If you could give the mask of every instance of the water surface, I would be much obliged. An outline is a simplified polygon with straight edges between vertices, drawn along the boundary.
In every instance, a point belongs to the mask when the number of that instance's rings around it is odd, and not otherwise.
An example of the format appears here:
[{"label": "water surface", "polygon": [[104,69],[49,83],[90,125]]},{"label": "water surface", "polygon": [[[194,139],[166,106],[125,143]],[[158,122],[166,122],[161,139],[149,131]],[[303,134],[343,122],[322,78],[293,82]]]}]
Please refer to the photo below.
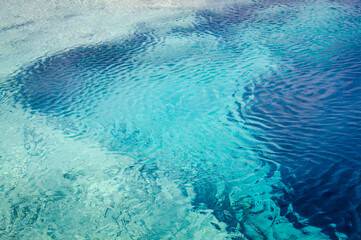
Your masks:
[{"label": "water surface", "polygon": [[[1,153],[3,181],[1,187],[2,200],[0,237],[7,238],[67,239],[76,237],[82,239],[351,239],[360,238],[360,171],[361,67],[361,23],[359,2],[326,1],[275,1],[246,4],[232,4],[217,10],[193,9],[194,23],[185,26],[179,25],[165,29],[143,24],[135,26],[135,31],[123,40],[112,39],[89,45],[75,46],[25,64],[1,84],[4,102],[1,113],[7,121],[2,127],[16,126],[12,119],[24,119],[15,137],[24,142],[22,147],[14,147],[7,139]],[[14,164],[19,171],[9,171]],[[21,153],[30,156],[23,161]]]}]

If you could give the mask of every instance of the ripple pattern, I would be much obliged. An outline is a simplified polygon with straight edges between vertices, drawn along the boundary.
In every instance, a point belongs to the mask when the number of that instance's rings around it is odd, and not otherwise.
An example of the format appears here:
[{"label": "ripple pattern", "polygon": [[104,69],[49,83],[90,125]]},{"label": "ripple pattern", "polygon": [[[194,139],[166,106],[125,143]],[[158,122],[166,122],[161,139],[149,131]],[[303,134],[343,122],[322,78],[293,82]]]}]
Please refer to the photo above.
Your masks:
[{"label": "ripple pattern", "polygon": [[[17,199],[18,189],[5,184],[1,187],[10,211],[0,212],[4,219],[2,237],[26,236],[28,227],[47,229],[52,238],[70,237],[72,233],[64,228],[65,224],[57,222],[51,217],[65,215],[68,221],[82,222],[102,211],[104,215],[80,234],[86,237],[99,226],[113,237],[121,239],[194,239],[205,229],[211,229],[216,239],[358,239],[360,235],[360,204],[361,98],[361,20],[360,9],[356,3],[343,3],[324,1],[285,1],[261,2],[246,7],[237,3],[218,12],[202,10],[197,12],[198,25],[173,29],[168,32],[142,28],[125,42],[113,41],[68,49],[52,56],[40,59],[18,71],[6,84],[6,96],[11,95],[30,116],[41,118],[74,142],[93,141],[116,159],[108,158],[103,165],[93,158],[80,158],[82,166],[58,172],[43,169],[44,180],[54,173],[53,184],[63,190],[55,191],[46,188],[40,179],[28,181],[33,185],[26,198]],[[39,130],[31,128],[23,130],[26,154],[38,157],[48,165],[47,144]],[[187,235],[187,229],[200,222],[198,232]],[[174,229],[162,222],[168,211]],[[80,205],[85,215],[71,215]],[[158,230],[151,217],[161,222]],[[99,174],[93,177],[87,166]],[[210,239],[207,234],[199,239]],[[48,221],[40,222],[40,216]]]}]

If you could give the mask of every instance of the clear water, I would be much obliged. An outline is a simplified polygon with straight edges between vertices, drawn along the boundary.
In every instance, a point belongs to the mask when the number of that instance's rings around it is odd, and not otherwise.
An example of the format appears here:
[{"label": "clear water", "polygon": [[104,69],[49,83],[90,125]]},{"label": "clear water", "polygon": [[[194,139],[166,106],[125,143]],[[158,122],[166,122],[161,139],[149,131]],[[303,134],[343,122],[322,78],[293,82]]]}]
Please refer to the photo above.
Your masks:
[{"label": "clear water", "polygon": [[[24,62],[18,70],[6,76],[1,84],[2,137],[0,154],[2,179],[0,183],[0,238],[8,239],[359,239],[361,235],[360,221],[361,79],[361,4],[356,1],[269,1],[244,4],[236,3],[217,9],[188,9],[193,18],[192,24],[177,24],[165,29],[144,23],[134,26],[134,31],[126,37],[67,48],[54,54],[48,54],[30,62]],[[176,18],[167,21],[182,21]]]}]

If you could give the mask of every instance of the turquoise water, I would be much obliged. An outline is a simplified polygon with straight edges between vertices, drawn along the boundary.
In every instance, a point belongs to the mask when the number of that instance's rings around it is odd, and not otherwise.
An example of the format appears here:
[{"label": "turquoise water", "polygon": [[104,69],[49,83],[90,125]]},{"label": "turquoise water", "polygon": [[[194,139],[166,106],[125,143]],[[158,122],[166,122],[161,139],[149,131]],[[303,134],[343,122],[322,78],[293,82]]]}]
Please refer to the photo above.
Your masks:
[{"label": "turquoise water", "polygon": [[[311,183],[329,181],[329,175],[338,178],[344,157],[358,166],[360,143],[355,141],[339,155],[334,149],[349,139],[352,132],[359,137],[360,103],[360,46],[361,26],[359,4],[354,2],[304,1],[286,2],[257,2],[250,5],[233,4],[216,11],[204,9],[193,10],[195,22],[189,26],[176,26],[165,30],[143,24],[135,26],[136,30],[125,39],[72,47],[24,64],[1,84],[3,104],[1,113],[4,117],[3,129],[15,126],[8,138],[2,141],[1,170],[4,177],[1,183],[0,237],[6,239],[346,239],[357,239],[360,233],[358,217],[340,220],[342,214],[359,214],[358,193],[347,192],[338,198],[324,186]],[[344,198],[353,199],[352,207],[338,207],[336,203]],[[341,181],[333,184],[344,190],[351,186]],[[12,143],[11,138],[25,143],[20,147]],[[318,141],[324,141],[326,146],[318,145]],[[293,197],[295,193],[308,197]],[[336,202],[326,207],[326,201]],[[334,136],[341,140],[329,141]]]}]

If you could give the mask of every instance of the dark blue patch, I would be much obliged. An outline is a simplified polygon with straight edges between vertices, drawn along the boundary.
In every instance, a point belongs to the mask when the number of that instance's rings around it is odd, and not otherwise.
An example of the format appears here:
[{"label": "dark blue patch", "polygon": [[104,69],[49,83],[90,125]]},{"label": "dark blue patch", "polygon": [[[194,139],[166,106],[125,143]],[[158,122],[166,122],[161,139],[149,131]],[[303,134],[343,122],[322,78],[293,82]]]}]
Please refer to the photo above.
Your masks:
[{"label": "dark blue patch", "polygon": [[[294,70],[264,78],[256,84],[253,91],[251,87],[245,95],[254,97],[254,105],[246,109],[248,118],[245,125],[251,125],[261,118],[267,127],[263,129],[271,152],[270,156],[274,162],[278,162],[281,166],[283,181],[294,190],[290,193],[285,193],[285,199],[278,201],[283,208],[282,213],[291,202],[295,211],[309,220],[309,224],[320,227],[334,239],[338,239],[331,224],[336,224],[337,231],[344,232],[352,239],[361,239],[361,86],[361,44],[356,43],[345,47],[343,51],[344,55],[338,56],[336,60],[319,60],[316,65],[310,64],[300,57],[288,54],[287,58],[295,59]],[[298,222],[294,215],[286,215],[293,224]]]},{"label": "dark blue patch", "polygon": [[[129,63],[132,56],[142,49],[143,45],[152,41],[148,35],[136,35],[132,38],[120,43],[104,43],[93,46],[81,46],[40,60],[32,65],[21,70],[19,74],[14,77],[13,81],[14,85],[12,89],[17,89],[16,86],[20,85],[20,90],[18,98],[25,106],[49,114],[56,115],[60,115],[69,110],[77,97],[86,94],[90,95],[102,88],[109,88],[113,84],[114,76],[98,82],[94,75],[101,75],[113,69],[126,66],[130,71],[133,65]],[[83,93],[84,89],[86,89],[87,93]]]}]

